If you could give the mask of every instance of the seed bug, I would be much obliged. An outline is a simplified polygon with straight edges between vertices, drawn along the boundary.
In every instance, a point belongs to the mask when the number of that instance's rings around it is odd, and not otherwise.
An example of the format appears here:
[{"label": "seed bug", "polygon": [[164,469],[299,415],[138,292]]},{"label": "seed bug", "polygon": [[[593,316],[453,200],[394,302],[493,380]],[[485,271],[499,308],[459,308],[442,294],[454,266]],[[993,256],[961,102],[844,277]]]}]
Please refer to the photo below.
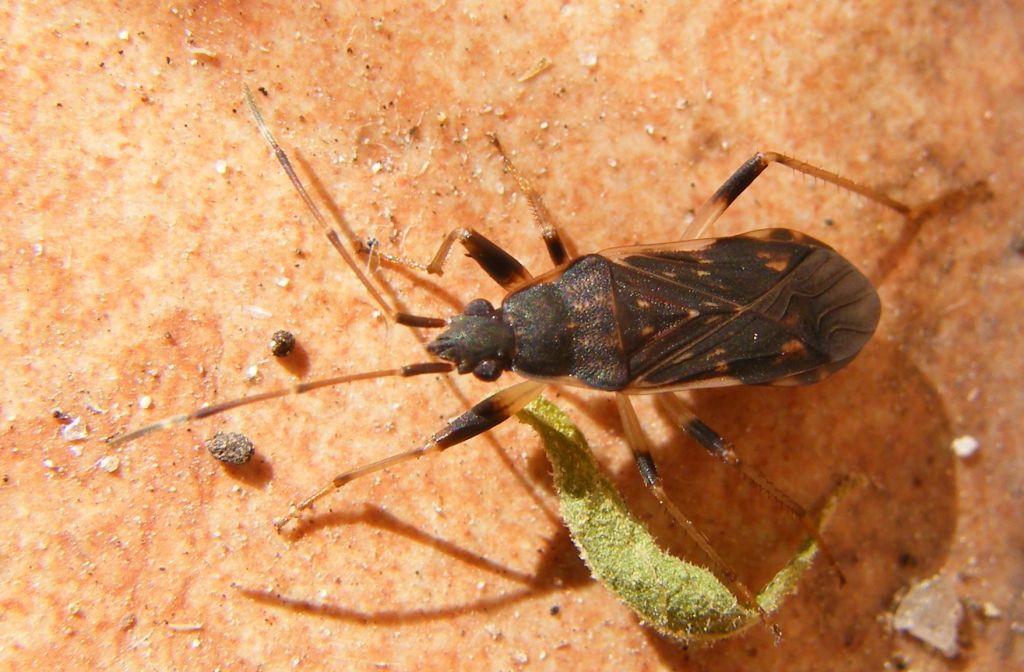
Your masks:
[{"label": "seed bug", "polygon": [[644,483],[674,520],[697,544],[734,595],[768,622],[752,594],[689,519],[668,498],[630,397],[652,393],[673,421],[710,453],[738,471],[793,514],[820,546],[824,556],[842,577],[807,510],[738,457],[730,442],[696,417],[676,391],[734,385],[800,385],[816,382],[847,365],[874,333],[880,314],[879,296],[866,276],[828,245],[805,234],[780,227],[721,238],[701,238],[732,203],[773,162],[866,197],[910,219],[917,211],[885,194],[783,154],[760,151],[740,167],[697,212],[679,242],[614,248],[571,258],[538,192],[514,164],[494,134],[489,140],[527,201],[554,268],[536,277],[509,253],[471,227],[451,230],[428,265],[384,254],[382,258],[439,275],[456,242],[507,293],[498,308],[482,298],[468,302],[461,314],[446,319],[399,312],[387,302],[316,205],[268,127],[246,87],[245,96],[260,131],[316,223],[380,308],[396,323],[408,327],[444,330],[426,346],[438,360],[311,381],[228,401],[163,420],[110,439],[120,444],[153,432],[249,404],[359,380],[456,372],[492,382],[508,371],[526,378],[485,398],[430,437],[422,446],[342,472],[273,522],[279,530],[326,495],[360,477],[420,456],[442,451],[489,430],[520,411],[552,383],[614,393],[625,436]]}]

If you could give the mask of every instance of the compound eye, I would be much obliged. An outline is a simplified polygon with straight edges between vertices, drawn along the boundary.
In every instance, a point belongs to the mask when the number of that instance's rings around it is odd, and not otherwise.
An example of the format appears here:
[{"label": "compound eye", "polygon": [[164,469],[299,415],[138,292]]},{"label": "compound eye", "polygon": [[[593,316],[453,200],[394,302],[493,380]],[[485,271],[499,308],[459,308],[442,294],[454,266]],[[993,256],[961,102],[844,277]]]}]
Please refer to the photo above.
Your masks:
[{"label": "compound eye", "polygon": [[474,376],[483,381],[488,382],[492,382],[500,377],[503,371],[503,367],[497,360],[491,359],[486,359],[477,364],[473,371]]},{"label": "compound eye", "polygon": [[467,316],[473,316],[488,317],[494,314],[494,308],[486,299],[476,299],[467,304],[462,313]]}]

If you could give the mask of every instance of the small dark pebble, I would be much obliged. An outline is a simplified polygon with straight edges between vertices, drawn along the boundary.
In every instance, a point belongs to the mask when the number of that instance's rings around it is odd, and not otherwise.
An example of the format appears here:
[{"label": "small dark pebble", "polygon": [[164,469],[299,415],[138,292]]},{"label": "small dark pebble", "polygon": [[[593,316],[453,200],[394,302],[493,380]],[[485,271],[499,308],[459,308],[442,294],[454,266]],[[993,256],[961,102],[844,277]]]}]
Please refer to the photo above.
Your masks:
[{"label": "small dark pebble", "polygon": [[238,433],[229,433],[217,432],[206,444],[211,455],[217,460],[225,463],[238,465],[247,463],[251,458],[254,452],[253,444],[245,435]]},{"label": "small dark pebble", "polygon": [[272,354],[276,357],[285,357],[293,351],[296,341],[295,337],[291,332],[283,330],[279,330],[272,335],[270,343],[270,349]]},{"label": "small dark pebble", "polygon": [[552,616],[556,616],[559,614],[560,610],[560,606],[558,605],[554,605],[550,607],[550,613]]}]

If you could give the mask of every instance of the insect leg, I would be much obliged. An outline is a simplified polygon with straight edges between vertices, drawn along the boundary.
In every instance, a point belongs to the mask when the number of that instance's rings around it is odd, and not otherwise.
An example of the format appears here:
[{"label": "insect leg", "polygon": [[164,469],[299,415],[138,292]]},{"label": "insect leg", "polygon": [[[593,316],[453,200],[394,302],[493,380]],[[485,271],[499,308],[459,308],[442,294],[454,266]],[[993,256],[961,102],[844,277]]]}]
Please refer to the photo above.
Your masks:
[{"label": "insect leg", "polygon": [[501,156],[505,166],[520,190],[527,198],[534,221],[540,229],[552,263],[557,267],[569,260],[569,255],[557,229],[551,220],[550,214],[539,195],[530,182],[515,166],[504,150],[496,134],[490,134],[489,138]]},{"label": "insect leg", "polygon": [[821,535],[815,517],[809,514],[807,510],[757,470],[742,461],[735,452],[732,443],[718,433],[698,418],[688,406],[676,395],[672,393],[658,394],[656,399],[675,423],[710,453],[740,473],[794,515],[818,546],[823,556],[835,572],[840,583],[845,585],[845,577]]},{"label": "insect leg", "polygon": [[739,579],[736,573],[714,549],[707,538],[668,498],[652,457],[649,440],[640,425],[639,420],[628,396],[617,392],[615,397],[621,419],[627,439],[645,486],[649,488],[661,504],[669,513],[675,522],[680,525],[705,554],[713,566],[714,571],[723,581],[744,606],[757,611],[765,625],[769,626],[777,638],[781,637],[777,626],[769,620],[768,615],[758,603],[753,594]]},{"label": "insect leg", "polygon": [[459,228],[451,231],[445,238],[429,264],[424,264],[402,256],[380,252],[373,248],[366,248],[366,251],[377,255],[389,263],[397,264],[435,275],[442,275],[444,265],[455,242],[459,242],[466,249],[467,253],[491,278],[506,290],[510,290],[530,280],[532,276],[520,262],[502,248],[472,228]]},{"label": "insect leg", "polygon": [[[530,273],[513,257],[481,234],[470,228],[458,228],[449,233],[432,259],[427,265],[403,256],[379,252],[369,245],[364,251],[377,254],[386,261],[436,275],[442,275],[444,265],[455,242],[461,243],[467,250],[469,255],[503,288],[510,290],[531,279]],[[569,256],[557,229],[551,222],[550,215],[540,196],[526,177],[519,171],[505,152],[496,135],[492,134],[489,138],[501,156],[507,170],[527,198],[534,221],[540,229],[551,260],[556,267],[565,263]]]},{"label": "insect leg", "polygon": [[358,478],[394,465],[454,446],[493,428],[521,410],[540,394],[546,384],[534,381],[523,381],[489,396],[464,413],[450,421],[446,427],[433,435],[424,445],[414,449],[391,455],[382,459],[339,474],[311,495],[292,506],[288,514],[274,520],[274,524],[279,530],[292,519],[296,519],[301,511],[308,509],[318,500]]},{"label": "insect leg", "polygon": [[776,152],[758,152],[739,168],[703,205],[683,234],[683,240],[702,238],[708,229],[725,211],[738,196],[773,162],[782,164],[792,169],[833,184],[868,198],[905,216],[910,216],[915,213],[911,207],[892,198],[882,192],[865,186],[815,166]]}]

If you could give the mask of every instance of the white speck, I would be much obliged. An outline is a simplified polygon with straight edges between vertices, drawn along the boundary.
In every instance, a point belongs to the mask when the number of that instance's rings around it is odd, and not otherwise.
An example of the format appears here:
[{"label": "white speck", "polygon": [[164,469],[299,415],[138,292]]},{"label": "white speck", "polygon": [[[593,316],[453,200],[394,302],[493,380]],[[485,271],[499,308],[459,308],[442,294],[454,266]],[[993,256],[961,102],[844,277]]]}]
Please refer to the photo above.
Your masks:
[{"label": "white speck", "polygon": [[979,449],[980,445],[979,441],[974,437],[970,435],[964,435],[954,439],[951,444],[951,448],[956,455],[961,458],[966,458],[971,456]]},{"label": "white speck", "polygon": [[371,166],[371,172],[374,174],[380,173],[383,168],[382,162],[376,161]]},{"label": "white speck", "polygon": [[540,126],[541,130],[547,130],[549,127],[549,123],[546,121],[541,121]]},{"label": "white speck", "polygon": [[998,619],[1002,617],[1002,612],[994,603],[986,601],[981,606],[981,611],[983,616],[988,619]]},{"label": "white speck", "polygon": [[618,164],[618,162],[616,158],[609,158],[607,162],[610,168],[617,168]]},{"label": "white speck", "polygon": [[119,459],[115,456],[105,456],[97,460],[96,467],[108,473],[113,473],[117,471],[119,467]]},{"label": "white speck", "polygon": [[138,400],[138,407],[145,410],[152,407],[152,398],[148,395],[141,395]]},{"label": "white speck", "polygon": [[43,465],[45,469],[55,470],[56,466],[52,459],[47,458],[43,461]]},{"label": "white speck", "polygon": [[247,312],[254,317],[263,318],[268,318],[272,316],[272,313],[263,308],[255,305],[251,305],[246,307]]},{"label": "white speck", "polygon": [[68,449],[69,453],[74,457],[80,457],[82,454],[82,448],[78,445],[72,444]]},{"label": "white speck", "polygon": [[481,581],[476,584],[476,588],[479,592],[484,590],[486,586],[486,582],[482,581]]},{"label": "white speck", "polygon": [[654,126],[651,124],[645,124],[644,128],[645,132],[649,135],[653,135],[654,133]]},{"label": "white speck", "polygon": [[130,37],[130,32],[126,29],[121,29],[117,35],[120,40],[124,41],[128,41]]},{"label": "white speck", "polygon": [[688,101],[685,97],[681,97],[676,100],[675,105],[676,109],[679,110],[685,109],[688,105]]},{"label": "white speck", "polygon": [[222,159],[215,161],[215,170],[218,174],[223,175],[227,173],[228,169],[228,165],[226,161]]},{"label": "white speck", "polygon": [[589,49],[579,53],[579,62],[585,67],[591,68],[595,67],[598,61],[598,55],[596,50],[589,50]]},{"label": "white speck", "polygon": [[259,370],[258,365],[253,364],[246,369],[244,374],[246,379],[249,381],[255,380],[259,375]]},{"label": "white speck", "polygon": [[85,440],[88,436],[88,431],[80,417],[75,417],[71,422],[61,428],[61,435],[64,440],[73,442]]},{"label": "white speck", "polygon": [[284,288],[288,287],[290,280],[286,277],[280,276],[282,277],[276,277],[274,281],[279,287]]},{"label": "white speck", "polygon": [[202,59],[211,60],[216,60],[218,57],[218,53],[210,49],[195,45],[187,45],[187,49],[189,53],[197,57],[189,60],[190,64],[197,65]]},{"label": "white speck", "polygon": [[34,256],[38,257],[42,256],[44,252],[44,246],[40,243],[36,243],[32,245],[32,247]]},{"label": "white speck", "polygon": [[526,653],[522,652],[518,652],[513,655],[512,659],[515,665],[525,665],[529,662],[529,658]]}]

